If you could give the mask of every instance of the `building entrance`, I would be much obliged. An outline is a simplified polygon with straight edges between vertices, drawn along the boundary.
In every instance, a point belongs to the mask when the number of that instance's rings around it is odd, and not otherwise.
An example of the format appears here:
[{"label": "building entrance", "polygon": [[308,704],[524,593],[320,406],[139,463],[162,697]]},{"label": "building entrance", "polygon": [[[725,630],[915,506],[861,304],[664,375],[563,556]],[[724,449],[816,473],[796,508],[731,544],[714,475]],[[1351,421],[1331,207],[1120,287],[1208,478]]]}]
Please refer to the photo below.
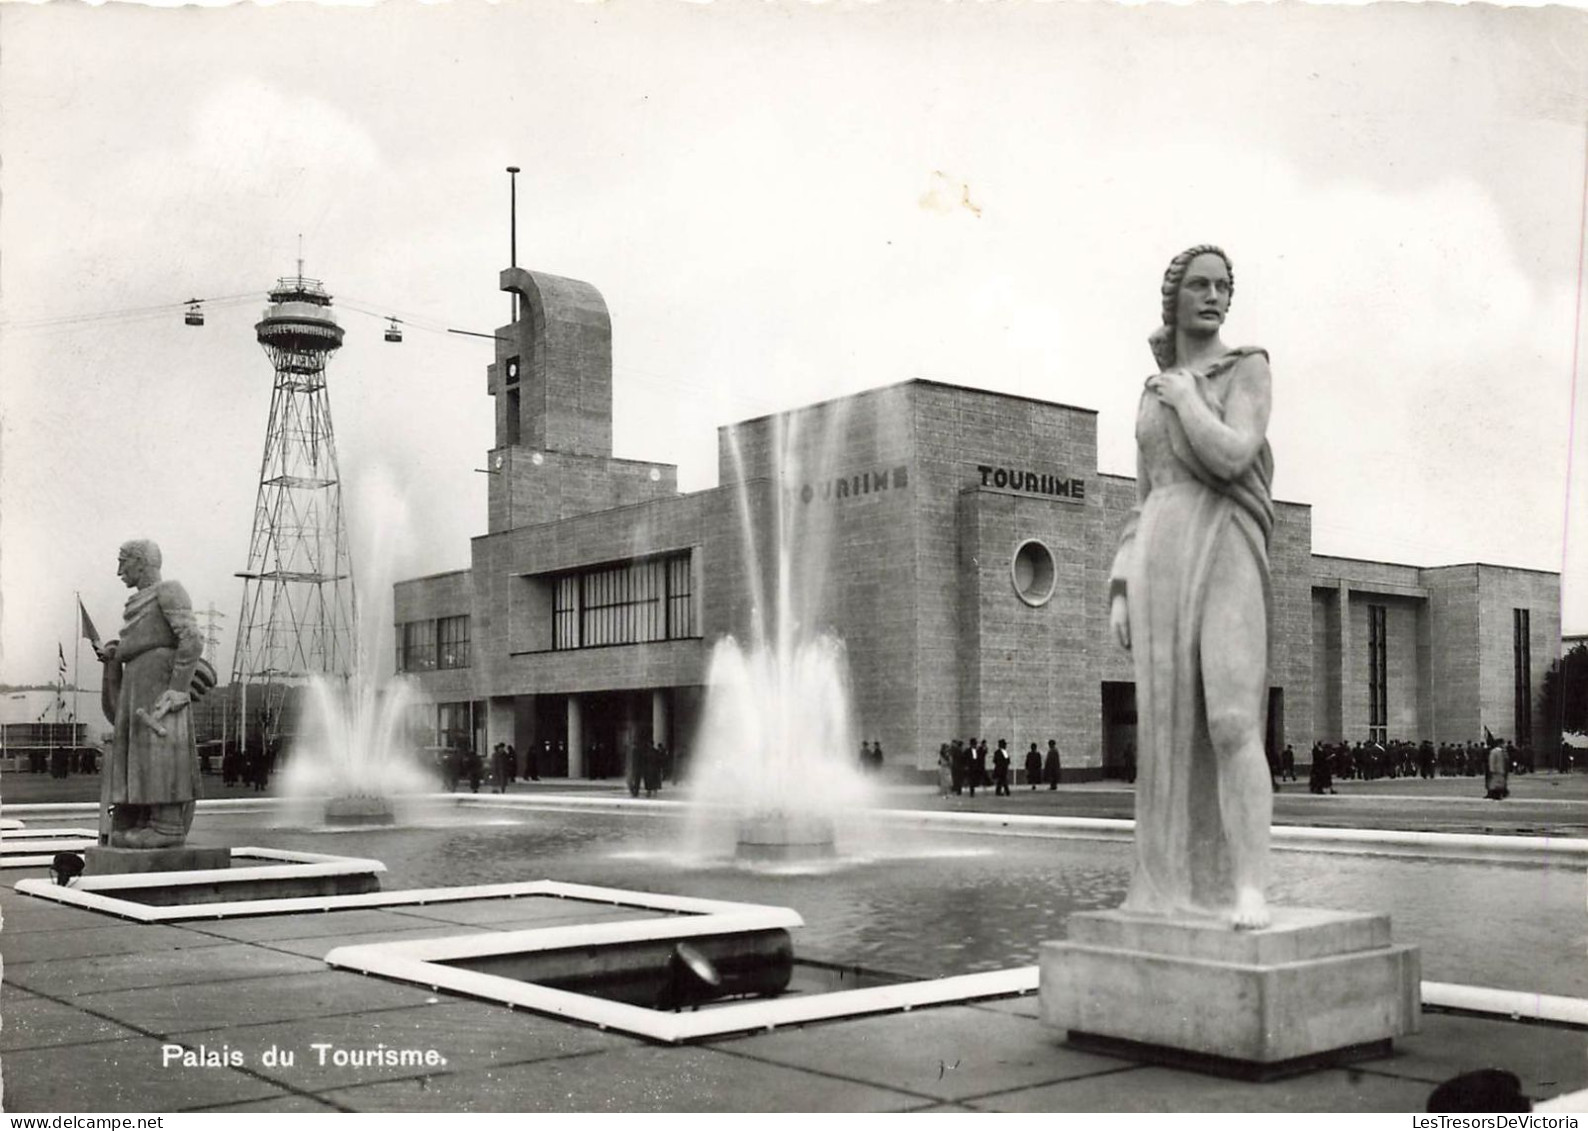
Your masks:
[{"label": "building entrance", "polygon": [[1281,755],[1284,748],[1284,701],[1283,688],[1271,687],[1269,690],[1265,736],[1265,752],[1271,769],[1278,769],[1281,764]]},{"label": "building entrance", "polygon": [[587,694],[580,696],[586,775],[593,778],[626,778],[633,753],[653,745],[651,691],[613,691]]},{"label": "building entrance", "polygon": [[1134,682],[1106,682],[1102,682],[1102,777],[1130,781],[1135,779],[1137,742],[1137,714]]}]

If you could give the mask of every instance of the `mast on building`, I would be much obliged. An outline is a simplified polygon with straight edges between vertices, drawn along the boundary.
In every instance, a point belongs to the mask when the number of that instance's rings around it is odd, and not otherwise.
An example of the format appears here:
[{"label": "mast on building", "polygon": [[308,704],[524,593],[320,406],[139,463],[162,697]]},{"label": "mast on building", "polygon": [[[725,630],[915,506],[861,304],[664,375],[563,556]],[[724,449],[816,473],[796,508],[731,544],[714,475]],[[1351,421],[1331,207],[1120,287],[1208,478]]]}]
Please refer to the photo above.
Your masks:
[{"label": "mast on building", "polygon": [[274,367],[274,382],[246,569],[238,574],[245,582],[232,676],[238,695],[239,738],[257,734],[267,742],[283,731],[290,693],[316,675],[347,678],[356,666],[356,603],[325,369],[329,357],[341,346],[343,334],[321,281],[304,277],[301,257],[296,276],[279,279],[255,334]]}]

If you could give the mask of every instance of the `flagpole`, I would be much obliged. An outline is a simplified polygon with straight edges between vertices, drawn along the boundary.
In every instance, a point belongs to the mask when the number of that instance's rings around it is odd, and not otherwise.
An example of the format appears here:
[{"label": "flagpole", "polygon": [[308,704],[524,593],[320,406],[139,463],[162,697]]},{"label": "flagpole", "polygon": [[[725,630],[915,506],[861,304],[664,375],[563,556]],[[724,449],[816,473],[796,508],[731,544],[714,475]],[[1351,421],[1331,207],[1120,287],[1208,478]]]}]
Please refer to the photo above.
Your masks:
[{"label": "flagpole", "polygon": [[80,593],[73,593],[78,607],[74,611],[75,628],[74,639],[73,684],[74,690],[72,716],[74,747],[76,744],[79,707],[80,676],[80,644],[83,637]]}]

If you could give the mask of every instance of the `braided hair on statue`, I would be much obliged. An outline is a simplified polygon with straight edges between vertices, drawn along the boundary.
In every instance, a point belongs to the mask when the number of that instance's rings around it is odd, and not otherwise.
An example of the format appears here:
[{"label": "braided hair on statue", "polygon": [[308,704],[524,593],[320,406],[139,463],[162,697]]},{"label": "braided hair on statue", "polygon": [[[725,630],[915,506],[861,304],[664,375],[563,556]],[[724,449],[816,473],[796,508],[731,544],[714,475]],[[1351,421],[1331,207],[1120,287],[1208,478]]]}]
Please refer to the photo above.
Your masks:
[{"label": "braided hair on statue", "polygon": [[1224,261],[1230,282],[1229,295],[1233,298],[1235,277],[1232,262],[1223,249],[1215,245],[1204,244],[1191,247],[1174,256],[1165,271],[1161,288],[1161,324],[1148,337],[1148,343],[1161,371],[1171,369],[1176,364],[1176,311],[1180,289],[1190,263],[1199,255],[1216,254]]}]

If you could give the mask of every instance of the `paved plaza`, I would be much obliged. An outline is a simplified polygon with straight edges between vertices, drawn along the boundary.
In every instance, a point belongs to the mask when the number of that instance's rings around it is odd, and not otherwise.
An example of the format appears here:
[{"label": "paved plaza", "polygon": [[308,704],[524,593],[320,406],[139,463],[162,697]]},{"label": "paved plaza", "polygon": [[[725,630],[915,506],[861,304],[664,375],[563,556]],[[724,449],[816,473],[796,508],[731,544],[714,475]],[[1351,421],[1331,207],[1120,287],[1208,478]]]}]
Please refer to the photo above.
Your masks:
[{"label": "paved plaza", "polygon": [[[504,899],[144,925],[15,893],[14,881],[44,875],[43,869],[7,869],[0,896],[4,1026],[0,1033],[7,1111],[966,1111],[1421,1111],[1433,1086],[1465,1070],[1495,1066],[1515,1071],[1535,1103],[1588,1089],[1588,1032],[1575,1028],[1425,1011],[1420,1034],[1398,1041],[1390,1056],[1265,1084],[1244,1083],[1076,1051],[1040,1022],[1035,995],[797,1026],[676,1047],[325,966],[324,954],[343,945],[634,918],[634,910],[542,899]],[[1114,797],[1120,789],[1099,784],[1026,797],[1028,811]],[[1535,790],[1543,810],[1582,794],[1582,778],[1562,778],[1551,788],[1542,774],[1518,790],[1521,803]],[[890,799],[926,810],[969,802],[939,799],[916,786],[898,786]],[[428,1065],[389,1064],[375,1047],[436,1053]],[[1373,804],[1369,786],[1306,802]],[[7,775],[7,802],[16,805],[20,777]],[[1443,810],[1466,801],[1429,799],[1424,803]],[[1384,805],[1405,817],[1408,802]]]}]

